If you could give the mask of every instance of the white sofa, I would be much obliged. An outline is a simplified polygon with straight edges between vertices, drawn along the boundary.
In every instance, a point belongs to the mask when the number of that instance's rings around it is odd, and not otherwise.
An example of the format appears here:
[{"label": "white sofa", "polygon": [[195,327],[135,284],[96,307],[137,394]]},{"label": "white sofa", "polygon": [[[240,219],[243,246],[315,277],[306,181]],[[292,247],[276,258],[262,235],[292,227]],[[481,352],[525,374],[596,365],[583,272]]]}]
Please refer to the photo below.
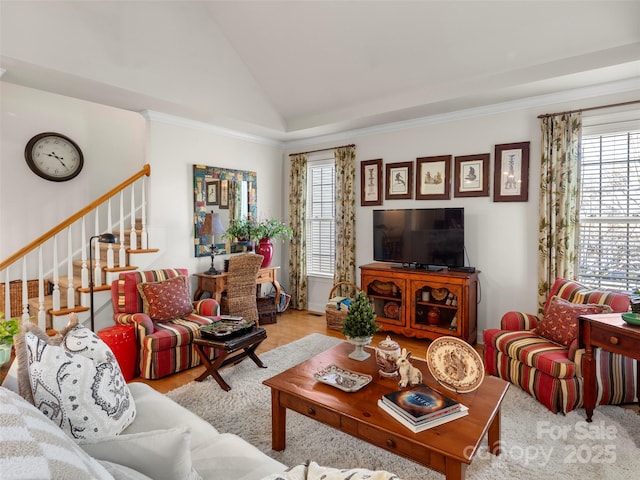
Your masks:
[{"label": "white sofa", "polygon": [[[171,478],[179,468],[185,468],[185,463],[190,463],[195,471],[204,479],[259,480],[272,474],[285,471],[287,467],[266,455],[236,435],[218,432],[212,425],[144,383],[130,383],[129,388],[136,404],[136,418],[120,435],[113,438],[113,442],[85,443],[79,446],[86,452],[91,452],[115,479],[157,478],[157,471],[164,469],[167,478]],[[1,446],[0,465],[9,459],[10,443],[15,438],[6,427],[11,426],[7,410],[10,404],[5,390],[0,411],[1,425],[0,432],[5,432],[0,438]],[[32,462],[46,462],[28,449],[29,453],[21,457],[18,450],[11,460],[15,469],[20,462],[25,462],[25,468]],[[168,432],[178,442],[187,434],[188,451],[177,447],[165,438]],[[11,371],[2,386],[17,393],[17,383]],[[50,422],[43,414],[33,408],[42,418],[42,422]],[[140,475],[127,471],[134,467]],[[121,469],[118,465],[126,465],[127,469]],[[32,405],[20,398],[26,406]],[[172,471],[167,471],[167,465],[171,466]],[[72,463],[80,460],[68,459]]]},{"label": "white sofa", "polygon": [[399,480],[395,476],[383,471],[374,472],[364,469],[341,470],[319,466],[315,463],[297,466],[291,470],[236,435],[218,432],[214,426],[144,383],[125,384],[116,360],[108,346],[87,328],[71,324],[57,337],[49,337],[31,324],[23,327],[24,333],[16,336],[16,358],[0,389],[0,479],[125,480],[262,480],[288,479],[295,480],[359,478]]}]

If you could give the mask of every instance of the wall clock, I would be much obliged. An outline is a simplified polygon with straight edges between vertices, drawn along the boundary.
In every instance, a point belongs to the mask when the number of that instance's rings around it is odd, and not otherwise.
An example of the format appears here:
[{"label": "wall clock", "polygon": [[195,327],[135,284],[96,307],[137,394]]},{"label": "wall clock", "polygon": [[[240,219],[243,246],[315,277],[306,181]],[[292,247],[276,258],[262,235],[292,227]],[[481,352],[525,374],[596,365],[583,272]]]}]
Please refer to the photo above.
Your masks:
[{"label": "wall clock", "polygon": [[52,181],[60,182],[69,180],[77,176],[83,168],[83,155],[81,150],[75,142],[62,134],[50,132],[46,132],[37,135],[30,139],[25,148],[25,158],[28,165],[34,173],[43,178]]}]

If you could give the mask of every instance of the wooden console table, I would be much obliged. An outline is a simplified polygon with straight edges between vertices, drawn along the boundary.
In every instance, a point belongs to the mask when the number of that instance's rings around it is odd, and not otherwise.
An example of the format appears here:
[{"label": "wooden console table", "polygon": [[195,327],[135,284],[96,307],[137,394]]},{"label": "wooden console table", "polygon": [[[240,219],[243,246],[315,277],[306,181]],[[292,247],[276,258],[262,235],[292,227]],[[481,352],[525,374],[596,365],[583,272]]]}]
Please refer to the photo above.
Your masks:
[{"label": "wooden console table", "polygon": [[[598,347],[611,352],[640,360],[640,328],[629,325],[623,320],[620,313],[588,315],[579,317],[579,337],[580,346],[586,349],[583,359],[584,391],[584,404],[587,418],[587,422],[591,422],[594,409],[596,405],[596,370],[594,354],[594,347]],[[637,395],[640,400],[640,369],[637,380]]]},{"label": "wooden console table", "polygon": [[[198,278],[198,286],[194,296],[194,300],[199,300],[205,292],[211,292],[211,297],[220,303],[222,292],[226,289],[228,272],[222,272],[217,275],[211,275],[204,273],[193,274]],[[259,269],[257,283],[259,285],[267,283],[271,283],[275,289],[274,303],[277,305],[280,297],[281,289],[280,285],[277,279],[277,270],[281,267],[277,266],[270,266]]]}]

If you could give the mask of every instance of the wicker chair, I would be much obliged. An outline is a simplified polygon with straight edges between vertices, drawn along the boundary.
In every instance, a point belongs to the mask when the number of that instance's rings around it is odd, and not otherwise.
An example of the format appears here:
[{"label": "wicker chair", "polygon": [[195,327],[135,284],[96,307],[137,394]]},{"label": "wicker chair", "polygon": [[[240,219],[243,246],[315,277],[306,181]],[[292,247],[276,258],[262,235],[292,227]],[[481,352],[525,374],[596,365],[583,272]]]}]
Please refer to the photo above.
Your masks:
[{"label": "wicker chair", "polygon": [[229,259],[228,276],[226,289],[223,293],[221,299],[221,314],[226,315],[241,316],[247,320],[254,321],[258,326],[259,320],[257,305],[256,291],[258,274],[264,256],[256,254],[248,253],[240,255],[233,256]]}]

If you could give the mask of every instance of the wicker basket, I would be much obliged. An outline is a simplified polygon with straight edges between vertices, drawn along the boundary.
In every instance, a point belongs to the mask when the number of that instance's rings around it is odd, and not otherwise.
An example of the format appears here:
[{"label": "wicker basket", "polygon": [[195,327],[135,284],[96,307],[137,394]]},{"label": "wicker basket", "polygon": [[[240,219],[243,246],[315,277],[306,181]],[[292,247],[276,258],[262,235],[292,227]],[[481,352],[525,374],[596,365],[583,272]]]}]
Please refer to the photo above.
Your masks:
[{"label": "wicker basket", "polygon": [[[4,318],[21,317],[23,308],[22,301],[22,280],[9,281],[9,287],[11,310],[9,313],[5,309],[5,283],[0,283],[0,311],[4,312]],[[27,294],[28,298],[38,297],[38,279],[33,280],[27,280]]]},{"label": "wicker basket", "polygon": [[[332,309],[331,306],[328,302],[325,312],[327,328],[334,330],[340,331],[344,320],[347,314],[347,310],[338,310],[334,305]],[[348,286],[354,289],[356,293],[361,290],[358,286],[350,282],[339,282],[334,285],[329,293],[328,300],[332,299],[336,289],[344,285]]]}]

